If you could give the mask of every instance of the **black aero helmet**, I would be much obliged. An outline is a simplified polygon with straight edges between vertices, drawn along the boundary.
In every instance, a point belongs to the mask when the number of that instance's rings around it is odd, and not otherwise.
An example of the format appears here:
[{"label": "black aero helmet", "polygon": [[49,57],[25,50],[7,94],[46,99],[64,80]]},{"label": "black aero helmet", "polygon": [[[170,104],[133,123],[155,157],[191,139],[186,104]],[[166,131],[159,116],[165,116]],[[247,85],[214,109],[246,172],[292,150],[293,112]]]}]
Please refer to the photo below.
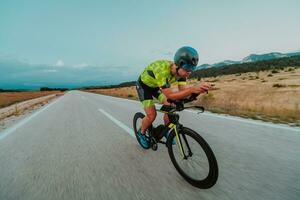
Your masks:
[{"label": "black aero helmet", "polygon": [[186,46],[184,46],[177,50],[177,51],[174,57],[174,61],[176,65],[180,68],[182,68],[188,71],[194,71],[198,63],[199,57],[197,52],[194,48]]}]

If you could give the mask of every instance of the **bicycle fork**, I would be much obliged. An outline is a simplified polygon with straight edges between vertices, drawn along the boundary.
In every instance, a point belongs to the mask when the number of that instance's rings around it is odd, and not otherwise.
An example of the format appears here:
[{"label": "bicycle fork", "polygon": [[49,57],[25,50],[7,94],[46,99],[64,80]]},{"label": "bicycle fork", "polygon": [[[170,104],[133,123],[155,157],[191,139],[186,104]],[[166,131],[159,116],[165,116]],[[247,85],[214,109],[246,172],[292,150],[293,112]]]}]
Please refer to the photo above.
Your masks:
[{"label": "bicycle fork", "polygon": [[[177,144],[179,144],[179,146],[178,146],[181,153],[182,159],[186,159],[188,158],[185,153],[185,151],[183,147],[181,138],[178,132],[178,126],[176,124],[172,124],[172,123],[168,126],[170,129],[170,131],[173,130],[175,131],[176,141],[177,139]],[[188,149],[188,156],[191,157],[193,153],[192,153],[186,138],[184,134],[182,134],[183,138]]]}]

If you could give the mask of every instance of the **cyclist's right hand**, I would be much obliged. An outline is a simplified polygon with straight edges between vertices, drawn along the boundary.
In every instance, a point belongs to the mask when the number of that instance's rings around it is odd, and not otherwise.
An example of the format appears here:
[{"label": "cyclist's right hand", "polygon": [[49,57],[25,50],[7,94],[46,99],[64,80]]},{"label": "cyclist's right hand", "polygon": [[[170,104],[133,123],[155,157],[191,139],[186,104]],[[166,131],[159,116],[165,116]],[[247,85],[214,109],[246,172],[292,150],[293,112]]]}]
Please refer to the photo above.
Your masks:
[{"label": "cyclist's right hand", "polygon": [[194,86],[193,85],[192,92],[193,93],[194,93],[198,94],[208,92],[208,90],[212,89],[212,85],[209,83],[204,82],[199,84],[198,84]]}]

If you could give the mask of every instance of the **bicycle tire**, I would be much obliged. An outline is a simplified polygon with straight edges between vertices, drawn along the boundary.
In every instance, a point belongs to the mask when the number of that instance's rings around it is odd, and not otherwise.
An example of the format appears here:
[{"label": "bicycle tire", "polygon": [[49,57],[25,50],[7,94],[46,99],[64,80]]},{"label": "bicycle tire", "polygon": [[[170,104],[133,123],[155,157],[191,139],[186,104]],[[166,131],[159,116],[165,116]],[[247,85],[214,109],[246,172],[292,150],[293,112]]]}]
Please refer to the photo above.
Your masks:
[{"label": "bicycle tire", "polygon": [[[174,166],[179,173],[187,182],[196,187],[203,189],[207,189],[212,187],[217,182],[219,170],[218,171],[218,166],[217,161],[214,154],[212,150],[206,141],[197,133],[191,129],[187,128],[188,127],[183,127],[180,132],[179,135],[181,138],[183,133],[189,136],[193,139],[199,144],[199,148],[202,148],[206,155],[206,157],[208,161],[209,167],[209,172],[205,179],[199,180],[195,179],[184,172],[184,171],[178,164],[174,155],[173,147],[176,145],[172,145],[172,142],[175,136],[175,135],[174,131],[172,131],[168,138],[167,142],[168,152],[171,160]],[[182,142],[186,142],[184,141],[182,140]]]},{"label": "bicycle tire", "polygon": [[[140,112],[138,112],[134,115],[133,122],[133,126],[135,135],[137,140],[141,147],[145,149],[149,149],[150,148],[150,144],[148,148],[145,148],[141,143],[138,137],[137,133],[138,129],[136,125],[138,119],[142,119],[146,116],[142,113]],[[152,130],[152,124],[148,129]]]}]

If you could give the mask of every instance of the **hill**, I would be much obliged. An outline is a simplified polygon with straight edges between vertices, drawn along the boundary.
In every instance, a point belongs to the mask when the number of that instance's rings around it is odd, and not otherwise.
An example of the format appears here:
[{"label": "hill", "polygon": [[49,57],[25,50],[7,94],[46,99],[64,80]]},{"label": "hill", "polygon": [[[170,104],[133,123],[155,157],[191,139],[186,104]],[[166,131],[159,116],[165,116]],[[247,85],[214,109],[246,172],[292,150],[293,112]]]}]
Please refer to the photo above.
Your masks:
[{"label": "hill", "polygon": [[299,68],[300,66],[300,56],[294,56],[290,57],[287,57],[269,60],[260,61],[237,64],[234,64],[228,65],[221,67],[213,67],[204,69],[196,70],[196,71],[192,73],[191,78],[192,78],[215,77],[221,75],[225,75],[241,73],[252,72],[256,72],[268,70],[281,70],[286,67],[292,67]]}]

